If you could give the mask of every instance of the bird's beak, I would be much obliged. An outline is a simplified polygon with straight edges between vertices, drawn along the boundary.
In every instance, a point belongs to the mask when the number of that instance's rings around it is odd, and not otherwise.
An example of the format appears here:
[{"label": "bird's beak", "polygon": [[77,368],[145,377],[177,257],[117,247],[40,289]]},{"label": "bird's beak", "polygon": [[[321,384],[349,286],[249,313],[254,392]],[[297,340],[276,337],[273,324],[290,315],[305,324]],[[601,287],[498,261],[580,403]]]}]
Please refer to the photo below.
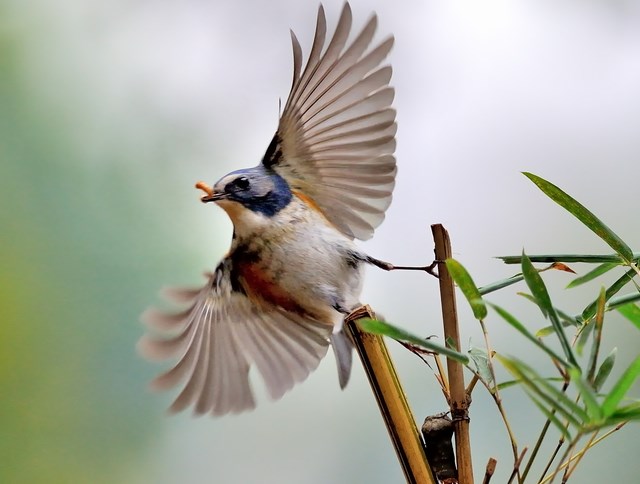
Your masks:
[{"label": "bird's beak", "polygon": [[213,202],[226,198],[225,194],[221,193],[214,193],[211,195],[206,195],[201,197],[201,201],[204,203]]},{"label": "bird's beak", "polygon": [[214,202],[226,198],[225,193],[217,192],[207,184],[203,182],[197,182],[195,185],[196,188],[201,190],[205,192],[205,195],[200,198],[203,203]]}]

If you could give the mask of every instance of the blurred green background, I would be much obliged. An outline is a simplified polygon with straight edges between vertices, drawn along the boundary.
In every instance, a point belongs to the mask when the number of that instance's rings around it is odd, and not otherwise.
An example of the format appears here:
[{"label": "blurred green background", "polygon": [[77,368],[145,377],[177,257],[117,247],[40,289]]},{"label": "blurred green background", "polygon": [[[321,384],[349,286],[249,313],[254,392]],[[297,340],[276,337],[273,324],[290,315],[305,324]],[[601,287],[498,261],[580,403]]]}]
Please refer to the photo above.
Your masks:
[{"label": "blurred green background", "polygon": [[[137,318],[164,284],[198,284],[203,271],[212,269],[227,248],[232,228],[222,211],[200,204],[192,183],[201,179],[212,182],[228,171],[257,164],[277,124],[278,97],[286,97],[292,66],[287,28],[295,28],[307,53],[315,21],[316,4],[283,0],[269,2],[98,0],[0,0],[0,413],[0,483],[108,482],[147,483],[402,482],[402,475],[360,367],[346,392],[339,391],[332,357],[311,378],[276,405],[265,401],[251,414],[217,420],[163,415],[171,396],[151,396],[144,386],[158,368],[136,357],[134,346],[142,331]],[[452,234],[455,254],[482,284],[513,273],[490,257],[521,252],[609,252],[605,246],[545,198],[518,173],[530,170],[560,185],[592,209],[636,249],[640,244],[640,231],[635,220],[640,124],[640,5],[636,1],[389,2],[352,1],[356,27],[374,10],[379,13],[381,36],[393,31],[397,43],[391,57],[397,91],[399,177],[394,202],[374,240],[364,245],[373,256],[399,263],[423,263],[432,257],[428,224],[442,221]],[[421,334],[440,333],[436,282],[419,274],[382,274],[371,270],[363,298],[396,323]],[[576,476],[576,483],[632,482],[640,471],[635,452],[638,430],[634,425],[595,449]],[[478,393],[471,412],[477,474],[490,455],[499,458],[497,482],[503,482],[511,469],[508,443],[489,398]],[[392,345],[417,418],[444,410],[435,381],[418,360]],[[505,395],[523,444],[530,444],[542,420],[518,391]],[[622,338],[621,362],[638,349],[639,337],[623,320],[612,318],[616,325],[607,350]],[[495,346],[506,353],[529,350],[496,320],[490,328]],[[563,294],[569,310],[578,312],[598,287]],[[543,324],[527,304],[514,301],[513,291],[504,297],[514,310],[531,311],[532,328]],[[479,334],[465,308],[461,309],[466,340],[477,340]],[[333,27],[342,2],[326,1],[329,24]],[[564,274],[552,274],[550,284],[560,292],[568,280]]]}]

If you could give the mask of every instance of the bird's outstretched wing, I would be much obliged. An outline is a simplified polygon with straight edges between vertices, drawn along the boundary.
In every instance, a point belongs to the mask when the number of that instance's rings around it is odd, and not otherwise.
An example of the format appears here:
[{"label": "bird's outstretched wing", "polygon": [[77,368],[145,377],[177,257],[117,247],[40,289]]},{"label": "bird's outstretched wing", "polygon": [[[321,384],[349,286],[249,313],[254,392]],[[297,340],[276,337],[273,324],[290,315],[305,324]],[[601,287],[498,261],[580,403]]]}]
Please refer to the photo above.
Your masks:
[{"label": "bird's outstretched wing", "polygon": [[379,67],[394,44],[392,36],[367,53],[377,26],[376,15],[372,17],[357,37],[345,48],[351,28],[352,17],[349,5],[345,4],[333,36],[325,49],[326,21],[323,6],[319,8],[314,42],[306,65],[302,71],[302,51],[295,34],[291,31],[294,56],[294,71],[292,87],[280,120],[278,129],[262,161],[265,166],[273,169],[294,188],[313,200],[332,223],[347,236],[364,240],[371,237],[375,228],[380,224],[390,203],[395,182],[396,164],[394,156],[396,127],[395,110],[391,108],[395,90],[389,86],[392,70],[390,66]]},{"label": "bird's outstretched wing", "polygon": [[209,277],[206,286],[198,289],[172,289],[165,291],[166,295],[176,302],[188,304],[187,310],[174,314],[166,314],[154,309],[147,310],[142,319],[149,326],[163,336],[144,335],[138,344],[139,351],[150,360],[176,359],[177,363],[169,370],[157,377],[151,384],[153,389],[164,390],[184,383],[184,387],[170,408],[173,413],[192,405],[196,414],[210,413],[214,415],[243,412],[255,408],[255,402],[249,381],[249,368],[254,363],[263,378],[270,397],[278,399],[296,384],[303,381],[317,366],[326,353],[331,332],[330,326],[299,317],[274,306],[253,301],[232,283],[232,261],[226,258]]}]

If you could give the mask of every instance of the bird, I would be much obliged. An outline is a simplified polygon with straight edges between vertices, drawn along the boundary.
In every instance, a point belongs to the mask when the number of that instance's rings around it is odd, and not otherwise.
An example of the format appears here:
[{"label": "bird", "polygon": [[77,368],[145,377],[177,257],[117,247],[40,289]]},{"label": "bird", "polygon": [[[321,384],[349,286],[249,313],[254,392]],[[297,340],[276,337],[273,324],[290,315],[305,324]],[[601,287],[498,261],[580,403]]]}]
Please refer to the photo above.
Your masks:
[{"label": "bird", "polygon": [[151,381],[151,389],[166,390],[182,386],[169,410],[173,413],[192,407],[194,414],[218,416],[246,412],[257,406],[249,375],[255,366],[271,399],[277,400],[316,369],[331,345],[336,359],[340,388],[346,387],[352,368],[352,343],[343,328],[345,317],[360,304],[364,267],[369,264],[388,270],[399,268],[367,255],[354,241],[369,239],[382,221],[391,202],[396,176],[396,110],[392,107],[395,91],[390,85],[392,67],[384,63],[395,41],[391,35],[371,48],[378,21],[375,12],[351,42],[352,12],[349,3],[344,4],[331,39],[327,39],[327,22],[323,6],[319,5],[313,42],[304,69],[302,50],[296,35],[291,31],[293,54],[293,82],[276,131],[259,165],[228,173],[211,186],[201,181],[195,186],[205,192],[200,201],[219,205],[234,223],[230,250],[213,272],[206,273],[206,284],[199,288],[173,288],[164,290],[164,297],[184,308],[170,314],[152,307],[143,313],[142,320],[149,328],[137,345],[143,356],[153,361],[173,360],[175,365]]}]

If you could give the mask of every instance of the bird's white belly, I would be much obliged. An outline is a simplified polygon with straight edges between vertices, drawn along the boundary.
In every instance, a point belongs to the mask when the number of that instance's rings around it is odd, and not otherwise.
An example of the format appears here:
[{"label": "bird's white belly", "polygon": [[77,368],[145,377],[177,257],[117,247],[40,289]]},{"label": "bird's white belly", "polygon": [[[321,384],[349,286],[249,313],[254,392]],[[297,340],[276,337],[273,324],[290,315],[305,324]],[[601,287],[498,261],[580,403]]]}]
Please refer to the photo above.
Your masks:
[{"label": "bird's white belly", "polygon": [[[286,209],[268,228],[243,239],[248,251],[255,254],[255,260],[251,264],[253,272],[260,275],[261,287],[272,287],[282,301],[285,297],[304,311],[340,328],[345,312],[352,309],[358,304],[363,280],[363,265],[349,257],[349,253],[359,251],[354,243],[334,228],[318,213],[297,202]],[[254,287],[259,292],[261,288]]]}]

